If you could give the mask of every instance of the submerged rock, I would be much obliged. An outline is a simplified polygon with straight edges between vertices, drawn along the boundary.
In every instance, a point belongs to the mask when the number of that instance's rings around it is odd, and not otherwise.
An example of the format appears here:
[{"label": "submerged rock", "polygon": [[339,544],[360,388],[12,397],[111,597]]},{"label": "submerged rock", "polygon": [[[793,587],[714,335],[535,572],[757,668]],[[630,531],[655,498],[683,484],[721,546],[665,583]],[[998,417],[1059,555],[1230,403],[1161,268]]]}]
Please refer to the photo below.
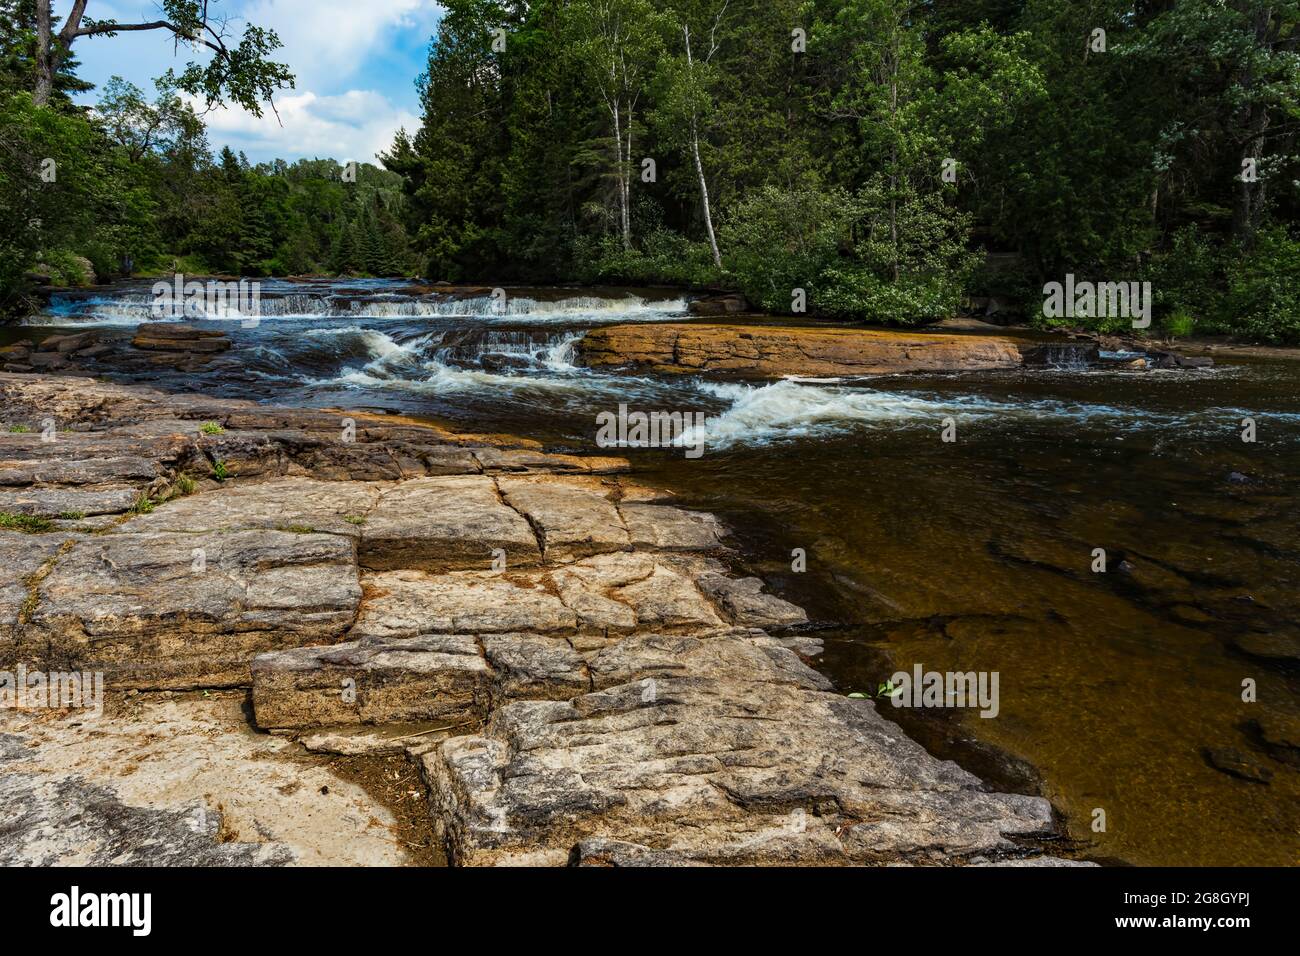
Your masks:
[{"label": "submerged rock", "polygon": [[1215,769],[1239,779],[1262,784],[1268,784],[1274,776],[1274,772],[1240,751],[1232,748],[1206,748],[1203,753],[1208,764]]}]

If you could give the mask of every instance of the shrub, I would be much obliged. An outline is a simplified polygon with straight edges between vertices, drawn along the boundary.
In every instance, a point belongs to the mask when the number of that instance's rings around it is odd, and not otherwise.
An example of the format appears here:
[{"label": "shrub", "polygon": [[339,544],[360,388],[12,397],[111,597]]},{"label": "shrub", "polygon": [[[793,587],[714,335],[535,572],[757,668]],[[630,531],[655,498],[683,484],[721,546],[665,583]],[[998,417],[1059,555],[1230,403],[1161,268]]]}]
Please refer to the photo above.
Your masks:
[{"label": "shrub", "polygon": [[663,284],[700,287],[716,284],[721,276],[712,263],[711,251],[706,243],[694,242],[670,230],[659,229],[646,234],[640,242],[640,247],[625,251],[618,236],[584,237],[579,239],[576,246],[576,268],[583,281],[637,284]]},{"label": "shrub", "polygon": [[1218,311],[1218,326],[1236,334],[1272,343],[1300,344],[1300,242],[1288,235],[1283,228],[1260,233],[1250,254],[1229,257],[1227,272],[1227,288]]}]

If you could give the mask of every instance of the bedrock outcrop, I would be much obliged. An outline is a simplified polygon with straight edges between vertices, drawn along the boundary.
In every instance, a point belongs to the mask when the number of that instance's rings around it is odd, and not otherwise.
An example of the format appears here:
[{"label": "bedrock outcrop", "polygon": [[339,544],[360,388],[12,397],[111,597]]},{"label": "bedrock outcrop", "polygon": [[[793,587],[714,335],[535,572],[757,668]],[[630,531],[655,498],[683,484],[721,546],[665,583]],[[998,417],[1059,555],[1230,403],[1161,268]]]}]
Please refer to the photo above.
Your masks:
[{"label": "bedrock outcrop", "polygon": [[[858,376],[915,372],[942,372],[1013,368],[1038,361],[1041,345],[1007,336],[861,329],[682,323],[608,325],[588,332],[577,346],[582,360],[591,367],[629,367],[676,374],[712,373],[754,378]],[[1079,361],[1096,360],[1096,345],[1062,344],[1059,349],[1075,349]]]},{"label": "bedrock outcrop", "polygon": [[[384,812],[357,812],[360,795],[311,762],[326,753],[405,759],[415,801],[452,864],[584,865],[1040,862],[1057,833],[1047,801],[994,792],[955,764],[935,759],[864,701],[844,698],[802,656],[820,653],[802,610],[737,571],[725,525],[628,478],[626,461],[548,454],[526,442],[458,435],[418,423],[175,395],[81,379],[0,374],[6,424],[33,428],[0,435],[0,668],[102,674],[111,701],[105,710],[0,711],[0,829],[7,834],[3,862],[212,863],[383,862],[403,857]],[[346,809],[324,799],[333,789],[349,795]],[[296,774],[314,796],[292,799]],[[164,714],[177,732],[150,730]]]}]

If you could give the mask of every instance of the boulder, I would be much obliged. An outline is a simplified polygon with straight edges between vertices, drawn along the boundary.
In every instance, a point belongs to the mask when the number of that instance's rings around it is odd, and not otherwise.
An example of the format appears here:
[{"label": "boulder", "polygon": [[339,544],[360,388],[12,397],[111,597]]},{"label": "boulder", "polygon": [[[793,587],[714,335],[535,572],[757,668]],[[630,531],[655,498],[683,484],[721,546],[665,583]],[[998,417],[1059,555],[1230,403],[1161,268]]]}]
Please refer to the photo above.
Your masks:
[{"label": "boulder", "polygon": [[94,345],[98,338],[98,333],[94,331],[88,331],[82,333],[50,336],[41,341],[38,347],[39,351],[55,351],[62,354],[74,352]]},{"label": "boulder", "polygon": [[214,353],[231,348],[231,342],[224,332],[213,329],[202,329],[186,323],[172,322],[147,322],[138,326],[131,344],[139,349],[192,353]]},{"label": "boulder", "polygon": [[691,301],[688,305],[688,310],[692,315],[707,316],[714,316],[741,313],[746,313],[752,311],[750,304],[744,296],[738,293],[729,293],[698,298]]}]

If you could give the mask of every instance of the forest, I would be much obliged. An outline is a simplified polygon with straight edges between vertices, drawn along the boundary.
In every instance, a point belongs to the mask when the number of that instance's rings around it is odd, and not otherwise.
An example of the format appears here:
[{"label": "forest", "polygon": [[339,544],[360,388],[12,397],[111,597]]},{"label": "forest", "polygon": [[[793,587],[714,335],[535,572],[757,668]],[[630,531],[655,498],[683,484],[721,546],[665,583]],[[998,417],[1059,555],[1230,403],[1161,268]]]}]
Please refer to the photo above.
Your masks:
[{"label": "forest", "polygon": [[[741,291],[757,306],[776,313],[807,312],[840,321],[909,325],[949,316],[976,299],[1042,324],[1043,283],[1064,278],[1152,282],[1156,330],[1171,335],[1226,333],[1257,342],[1300,342],[1300,155],[1300,0],[449,0],[418,84],[422,121],[350,178],[341,158],[255,164],[208,143],[201,110],[226,100],[259,110],[293,79],[275,60],[276,36],[250,26],[238,49],[164,77],[149,94],[117,78],[102,86],[91,109],[72,102],[85,89],[71,48],[51,70],[32,0],[5,0],[0,39],[0,294],[7,312],[20,311],[34,266],[72,282],[85,259],[99,278],[174,270],[252,275],[417,275],[456,282],[655,284]],[[1128,321],[1084,316],[1069,322],[1107,329]],[[167,0],[178,16],[199,15],[198,4]],[[58,189],[41,179],[45,158],[58,168]]]}]

